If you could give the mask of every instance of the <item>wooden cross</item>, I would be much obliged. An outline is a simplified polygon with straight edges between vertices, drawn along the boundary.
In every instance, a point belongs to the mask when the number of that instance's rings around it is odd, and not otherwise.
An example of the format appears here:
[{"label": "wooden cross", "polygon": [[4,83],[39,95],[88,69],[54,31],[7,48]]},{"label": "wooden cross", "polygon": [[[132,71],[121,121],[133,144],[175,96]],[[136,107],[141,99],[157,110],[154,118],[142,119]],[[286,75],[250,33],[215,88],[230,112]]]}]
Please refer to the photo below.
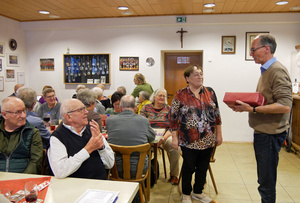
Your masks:
[{"label": "wooden cross", "polygon": [[184,31],[182,27],[181,30],[176,32],[176,33],[180,33],[181,34],[180,38],[181,36],[181,48],[183,48],[183,34],[188,32],[186,31]]}]

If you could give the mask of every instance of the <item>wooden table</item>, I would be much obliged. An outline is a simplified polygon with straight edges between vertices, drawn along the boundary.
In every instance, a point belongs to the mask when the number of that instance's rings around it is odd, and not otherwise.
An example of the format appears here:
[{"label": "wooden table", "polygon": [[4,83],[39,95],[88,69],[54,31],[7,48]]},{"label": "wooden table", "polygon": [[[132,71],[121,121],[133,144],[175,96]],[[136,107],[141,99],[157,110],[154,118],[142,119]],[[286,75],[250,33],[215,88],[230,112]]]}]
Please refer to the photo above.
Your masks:
[{"label": "wooden table", "polygon": [[[139,188],[139,184],[135,182],[127,182],[104,180],[87,179],[75,178],[71,178],[59,179],[51,176],[51,181],[48,189],[46,197],[44,202],[47,203],[59,203],[57,202],[71,203],[75,202],[87,189],[92,189],[112,191],[119,191],[117,203],[125,203],[132,202]],[[42,177],[44,176],[38,175],[16,173],[0,172],[0,180],[9,180],[31,178],[35,178]]]}]

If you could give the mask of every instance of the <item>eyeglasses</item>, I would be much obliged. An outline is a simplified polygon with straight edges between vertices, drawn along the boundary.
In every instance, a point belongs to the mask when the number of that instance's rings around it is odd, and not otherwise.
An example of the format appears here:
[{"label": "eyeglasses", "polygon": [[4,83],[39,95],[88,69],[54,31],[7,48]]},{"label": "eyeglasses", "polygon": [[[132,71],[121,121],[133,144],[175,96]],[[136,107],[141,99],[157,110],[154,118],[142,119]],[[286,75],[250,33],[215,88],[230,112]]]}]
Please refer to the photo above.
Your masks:
[{"label": "eyeglasses", "polygon": [[165,98],[167,96],[165,95],[157,95],[157,97],[160,97]]},{"label": "eyeglasses", "polygon": [[5,111],[6,113],[10,113],[14,115],[15,116],[21,116],[23,112],[24,113],[26,114],[26,109],[22,109],[24,110],[19,110],[14,112],[10,111]]},{"label": "eyeglasses", "polygon": [[54,95],[50,96],[46,96],[47,99],[54,98],[56,96]]},{"label": "eyeglasses", "polygon": [[86,109],[86,107],[82,107],[68,112],[66,113],[71,113],[76,112],[85,113]]},{"label": "eyeglasses", "polygon": [[252,53],[257,50],[266,46],[265,45],[255,48],[251,48],[250,51]]}]

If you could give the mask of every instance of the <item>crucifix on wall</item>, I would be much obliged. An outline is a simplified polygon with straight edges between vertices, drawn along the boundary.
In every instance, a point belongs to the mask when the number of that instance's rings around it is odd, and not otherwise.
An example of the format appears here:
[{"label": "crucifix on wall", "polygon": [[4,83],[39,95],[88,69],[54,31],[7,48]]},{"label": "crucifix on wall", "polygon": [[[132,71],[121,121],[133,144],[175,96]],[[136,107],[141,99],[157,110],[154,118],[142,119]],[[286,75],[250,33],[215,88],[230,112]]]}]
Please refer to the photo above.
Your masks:
[{"label": "crucifix on wall", "polygon": [[183,34],[188,32],[186,31],[184,31],[182,27],[181,30],[176,32],[176,33],[180,33],[181,44],[181,48],[183,48]]}]

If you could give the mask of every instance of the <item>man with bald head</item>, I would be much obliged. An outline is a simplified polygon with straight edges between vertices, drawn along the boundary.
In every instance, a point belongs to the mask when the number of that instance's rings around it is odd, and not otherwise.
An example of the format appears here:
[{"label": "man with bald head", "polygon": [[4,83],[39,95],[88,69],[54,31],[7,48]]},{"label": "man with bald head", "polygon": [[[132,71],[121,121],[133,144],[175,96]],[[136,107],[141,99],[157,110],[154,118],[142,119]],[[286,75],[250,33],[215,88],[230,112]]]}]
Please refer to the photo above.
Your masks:
[{"label": "man with bald head", "polygon": [[35,126],[26,121],[26,109],[23,101],[16,97],[8,97],[2,101],[2,105],[0,121],[0,171],[11,172],[23,173],[38,174],[41,172],[42,165],[43,151],[42,140],[38,129],[35,128]]},{"label": "man with bald head", "polygon": [[18,89],[24,86],[21,84],[16,84],[14,87],[14,93],[13,93],[9,96],[16,96],[17,94]]},{"label": "man with bald head", "polygon": [[96,179],[106,179],[106,169],[112,168],[114,161],[114,153],[100,132],[98,123],[93,120],[88,123],[87,116],[88,112],[84,104],[79,99],[68,99],[63,102],[60,109],[60,114],[63,123],[58,129],[53,132],[50,141],[50,147],[48,151],[48,158],[52,171],[57,178],[74,177]]}]

